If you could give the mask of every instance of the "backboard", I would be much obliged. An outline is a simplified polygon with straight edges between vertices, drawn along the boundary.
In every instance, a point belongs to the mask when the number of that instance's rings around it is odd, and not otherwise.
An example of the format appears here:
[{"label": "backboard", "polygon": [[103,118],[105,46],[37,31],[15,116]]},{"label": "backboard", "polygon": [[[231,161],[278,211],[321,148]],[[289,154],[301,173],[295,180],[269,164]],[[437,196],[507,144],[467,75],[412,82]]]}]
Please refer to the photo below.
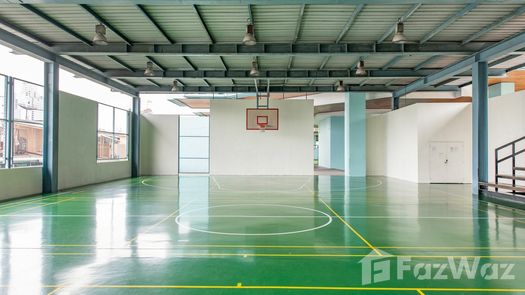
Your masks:
[{"label": "backboard", "polygon": [[279,110],[276,108],[247,108],[246,111],[246,130],[279,130]]}]

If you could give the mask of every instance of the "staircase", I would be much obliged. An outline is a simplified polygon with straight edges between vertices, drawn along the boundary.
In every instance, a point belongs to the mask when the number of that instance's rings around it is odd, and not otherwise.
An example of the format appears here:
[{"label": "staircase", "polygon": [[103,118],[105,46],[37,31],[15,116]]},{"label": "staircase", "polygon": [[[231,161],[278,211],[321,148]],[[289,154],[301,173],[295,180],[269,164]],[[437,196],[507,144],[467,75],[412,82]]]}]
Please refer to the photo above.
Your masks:
[{"label": "staircase", "polygon": [[[495,192],[510,193],[517,195],[521,195],[525,194],[525,160],[521,161],[519,166],[517,162],[517,157],[521,154],[525,153],[525,136],[501,146],[495,149],[495,183],[480,183],[480,189],[494,188]],[[501,173],[502,167],[505,164],[511,167],[506,169],[506,173]]]}]

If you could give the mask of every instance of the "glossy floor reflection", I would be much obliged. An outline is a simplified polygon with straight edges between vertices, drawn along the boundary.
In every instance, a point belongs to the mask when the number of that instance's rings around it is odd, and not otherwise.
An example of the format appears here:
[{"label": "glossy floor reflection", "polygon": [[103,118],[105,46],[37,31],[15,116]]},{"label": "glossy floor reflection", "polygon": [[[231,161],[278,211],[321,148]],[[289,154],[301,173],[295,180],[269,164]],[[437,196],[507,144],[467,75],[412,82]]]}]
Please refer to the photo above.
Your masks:
[{"label": "glossy floor reflection", "polygon": [[384,178],[351,179],[340,176],[291,177],[181,176],[177,177],[145,177],[85,187],[58,194],[0,203],[0,294],[326,294],[503,294],[525,294],[525,212],[472,199],[469,185],[421,185]]}]

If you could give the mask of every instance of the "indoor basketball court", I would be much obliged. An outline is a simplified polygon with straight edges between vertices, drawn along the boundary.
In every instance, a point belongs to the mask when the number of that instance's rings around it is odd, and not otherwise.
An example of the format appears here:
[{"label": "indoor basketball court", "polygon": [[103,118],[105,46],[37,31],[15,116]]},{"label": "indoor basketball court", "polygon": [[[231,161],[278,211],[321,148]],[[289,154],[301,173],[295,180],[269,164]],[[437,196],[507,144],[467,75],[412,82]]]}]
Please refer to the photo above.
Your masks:
[{"label": "indoor basketball court", "polygon": [[0,0],[0,295],[129,294],[397,294],[402,295],[525,294],[525,79],[525,0],[436,1],[430,0],[327,0],[121,1],[18,1]]}]

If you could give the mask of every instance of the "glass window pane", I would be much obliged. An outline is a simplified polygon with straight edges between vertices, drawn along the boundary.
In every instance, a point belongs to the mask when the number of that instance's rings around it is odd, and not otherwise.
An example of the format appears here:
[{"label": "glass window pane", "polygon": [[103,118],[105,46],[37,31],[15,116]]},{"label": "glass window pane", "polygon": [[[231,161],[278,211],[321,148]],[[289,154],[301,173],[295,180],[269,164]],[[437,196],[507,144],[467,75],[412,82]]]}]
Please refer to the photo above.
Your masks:
[{"label": "glass window pane", "polygon": [[209,136],[209,117],[193,116],[180,116],[179,123],[180,136]]},{"label": "glass window pane", "polygon": [[114,138],[114,158],[117,159],[126,159],[128,156],[128,149],[127,151],[128,143],[128,136],[126,135],[122,135],[116,134]]},{"label": "glass window pane", "polygon": [[0,75],[0,119],[5,119],[6,117],[6,99],[5,95],[6,91],[6,77],[2,75]]},{"label": "glass window pane", "polygon": [[14,128],[12,138],[13,147],[12,151],[13,155],[13,167],[38,166],[42,165],[43,148],[42,125],[22,122],[14,122]]},{"label": "glass window pane", "polygon": [[98,154],[98,159],[103,160],[107,160],[112,159],[112,158],[113,137],[112,133],[100,132],[98,133],[97,148]]},{"label": "glass window pane", "polygon": [[113,132],[113,108],[105,105],[99,104],[98,107],[98,130],[101,131]]},{"label": "glass window pane", "polygon": [[123,110],[117,109],[115,109],[115,133],[119,133],[128,134],[128,126],[129,122],[128,117],[128,112]]},{"label": "glass window pane", "polygon": [[179,168],[181,173],[208,173],[209,171],[209,160],[207,159],[180,159],[179,164]]},{"label": "glass window pane", "polygon": [[0,120],[0,168],[5,168],[5,138],[6,140],[5,134],[6,136],[5,130],[6,126],[6,122],[2,120]]},{"label": "glass window pane", "polygon": [[180,149],[179,154],[180,158],[209,158],[209,137],[180,137],[179,147]]},{"label": "glass window pane", "polygon": [[30,83],[14,79],[14,119],[17,120],[40,123],[44,122],[43,121],[43,88],[44,87]]}]

